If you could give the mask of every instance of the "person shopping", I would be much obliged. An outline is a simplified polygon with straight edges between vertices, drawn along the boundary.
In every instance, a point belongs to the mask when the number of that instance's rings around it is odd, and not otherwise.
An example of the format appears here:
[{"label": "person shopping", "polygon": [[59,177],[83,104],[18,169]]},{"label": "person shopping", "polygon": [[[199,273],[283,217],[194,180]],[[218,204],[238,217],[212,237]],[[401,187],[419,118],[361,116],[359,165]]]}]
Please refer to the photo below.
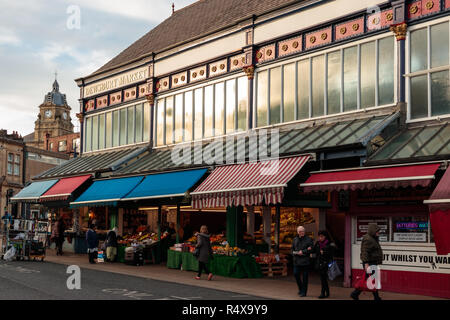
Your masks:
[{"label": "person shopping", "polygon": [[210,240],[210,236],[208,232],[207,226],[203,225],[200,229],[200,233],[197,233],[197,243],[196,248],[199,252],[197,259],[199,263],[199,267],[198,274],[194,279],[200,280],[203,269],[208,275],[208,280],[212,280],[213,274],[208,270],[207,266],[210,256],[212,256],[212,250]]},{"label": "person shopping", "polygon": [[98,239],[96,231],[96,226],[92,224],[86,234],[87,245],[88,247],[87,251],[89,256],[89,263],[94,264],[96,263],[95,260],[97,258],[98,248]]},{"label": "person shopping", "polygon": [[330,242],[329,235],[327,231],[323,230],[318,232],[318,240],[314,247],[314,251],[316,255],[316,268],[320,275],[321,283],[321,295],[318,297],[319,299],[328,298],[330,294],[328,282],[328,265],[333,261],[334,244]]}]

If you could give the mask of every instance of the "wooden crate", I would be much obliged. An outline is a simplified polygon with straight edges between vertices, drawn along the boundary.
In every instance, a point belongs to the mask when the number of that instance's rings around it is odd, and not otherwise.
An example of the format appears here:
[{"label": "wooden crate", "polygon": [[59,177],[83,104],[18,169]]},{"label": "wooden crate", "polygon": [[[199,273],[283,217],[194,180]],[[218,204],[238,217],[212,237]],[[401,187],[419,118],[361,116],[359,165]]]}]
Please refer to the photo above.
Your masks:
[{"label": "wooden crate", "polygon": [[287,276],[287,259],[286,261],[280,260],[280,262],[262,263],[260,263],[261,269],[262,272],[264,276],[272,277],[276,275],[279,276]]}]

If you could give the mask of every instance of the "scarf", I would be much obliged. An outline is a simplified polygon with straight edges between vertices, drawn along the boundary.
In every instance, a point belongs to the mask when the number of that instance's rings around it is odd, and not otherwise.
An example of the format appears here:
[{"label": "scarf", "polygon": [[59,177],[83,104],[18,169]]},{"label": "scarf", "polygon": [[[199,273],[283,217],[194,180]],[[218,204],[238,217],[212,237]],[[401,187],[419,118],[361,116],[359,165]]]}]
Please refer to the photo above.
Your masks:
[{"label": "scarf", "polygon": [[324,240],[323,242],[319,241],[319,246],[321,250],[328,244],[328,239]]}]

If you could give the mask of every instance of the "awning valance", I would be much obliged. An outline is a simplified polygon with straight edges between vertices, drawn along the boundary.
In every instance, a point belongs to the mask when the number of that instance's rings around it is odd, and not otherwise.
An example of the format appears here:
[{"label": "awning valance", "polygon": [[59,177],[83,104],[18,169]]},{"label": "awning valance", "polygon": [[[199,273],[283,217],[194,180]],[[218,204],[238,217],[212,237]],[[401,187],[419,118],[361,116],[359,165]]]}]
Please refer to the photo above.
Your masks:
[{"label": "awning valance", "polygon": [[430,213],[430,222],[435,242],[436,250],[438,255],[446,255],[450,253],[450,232],[449,234],[450,226],[450,170],[448,168],[429,199],[424,201],[424,203],[429,205]]},{"label": "awning valance", "polygon": [[176,197],[184,196],[187,191],[191,188],[203,177],[207,170],[208,169],[198,169],[193,170],[159,173],[146,176],[142,182],[131,192],[127,196],[122,199],[122,201],[151,199],[155,198]]},{"label": "awning valance", "polygon": [[423,164],[366,168],[357,168],[344,170],[313,172],[305,183],[300,184],[300,187],[303,187],[305,192],[322,192],[340,190],[376,189],[387,188],[410,187],[420,186],[425,187],[429,185],[434,178],[434,174],[441,164],[435,163],[431,164]]},{"label": "awning valance", "polygon": [[70,208],[93,206],[116,206],[118,201],[130,193],[144,178],[142,175],[137,177],[131,177],[101,180],[94,181],[94,183],[79,197],[75,201],[70,203]]},{"label": "awning valance", "polygon": [[40,181],[34,182],[29,185],[23,189],[15,196],[11,198],[11,201],[16,202],[37,202],[42,194],[43,194],[54,185],[58,182],[58,179],[52,179],[54,180]]},{"label": "awning valance", "polygon": [[215,169],[202,184],[191,193],[192,197],[192,204],[194,208],[223,207],[229,206],[261,205],[263,201],[267,204],[275,204],[283,202],[284,188],[291,179],[295,176],[308,160],[311,156],[299,156],[294,157],[251,163],[222,166]]},{"label": "awning valance", "polygon": [[82,175],[84,176],[70,177],[61,179],[40,197],[40,202],[57,201],[63,201],[68,199],[72,194],[75,191],[87,181],[92,175]]}]

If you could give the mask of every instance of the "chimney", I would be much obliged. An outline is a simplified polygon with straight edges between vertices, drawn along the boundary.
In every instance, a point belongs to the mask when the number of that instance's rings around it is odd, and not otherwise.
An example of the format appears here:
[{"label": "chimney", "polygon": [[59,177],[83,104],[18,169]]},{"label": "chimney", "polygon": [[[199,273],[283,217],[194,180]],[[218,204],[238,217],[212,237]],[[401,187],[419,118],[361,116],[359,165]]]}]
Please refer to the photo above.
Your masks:
[{"label": "chimney", "polygon": [[175,10],[175,5],[176,4],[172,3],[172,14],[174,14]]}]

